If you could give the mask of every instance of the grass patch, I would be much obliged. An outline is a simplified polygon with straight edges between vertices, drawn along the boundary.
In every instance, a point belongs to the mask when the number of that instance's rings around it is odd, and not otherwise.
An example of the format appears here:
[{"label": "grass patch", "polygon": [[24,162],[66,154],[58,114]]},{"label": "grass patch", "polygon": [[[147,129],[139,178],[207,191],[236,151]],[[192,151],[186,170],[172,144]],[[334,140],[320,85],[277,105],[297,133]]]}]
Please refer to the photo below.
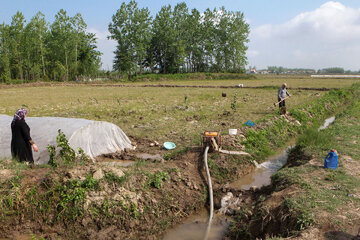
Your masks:
[{"label": "grass patch", "polygon": [[169,179],[169,175],[166,172],[158,171],[153,174],[148,174],[148,182],[147,182],[149,186],[159,189],[162,187],[163,183],[167,181]]},{"label": "grass patch", "polygon": [[163,159],[167,161],[176,159],[178,157],[189,151],[190,149],[189,147],[186,147],[182,148],[178,150],[174,150],[168,153],[166,153],[163,155]]}]

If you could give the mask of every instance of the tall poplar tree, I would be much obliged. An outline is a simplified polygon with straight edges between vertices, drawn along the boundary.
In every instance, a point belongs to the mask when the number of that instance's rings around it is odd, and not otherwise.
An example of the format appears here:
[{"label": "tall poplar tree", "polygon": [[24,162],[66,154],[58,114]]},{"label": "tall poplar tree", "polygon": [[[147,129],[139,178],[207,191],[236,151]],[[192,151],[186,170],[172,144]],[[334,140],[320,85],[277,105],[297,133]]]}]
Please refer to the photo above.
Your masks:
[{"label": "tall poplar tree", "polygon": [[48,32],[48,27],[44,15],[39,11],[31,20],[26,26],[24,30],[23,40],[23,44],[24,64],[26,79],[28,80],[44,78],[46,76],[45,55],[45,39]]},{"label": "tall poplar tree", "polygon": [[149,10],[147,8],[139,9],[137,3],[134,1],[130,1],[129,4],[123,3],[116,13],[112,17],[112,22],[110,23],[108,28],[110,33],[109,39],[117,40],[117,46],[115,52],[114,69],[132,75],[143,71],[151,37],[151,18]]},{"label": "tall poplar tree", "polygon": [[23,49],[21,44],[23,43],[23,34],[25,22],[25,18],[21,12],[17,12],[12,18],[12,20],[11,24],[9,28],[9,40],[8,38],[10,57],[10,63],[11,77],[14,79],[22,79],[24,78],[23,71],[23,53],[22,51]]}]

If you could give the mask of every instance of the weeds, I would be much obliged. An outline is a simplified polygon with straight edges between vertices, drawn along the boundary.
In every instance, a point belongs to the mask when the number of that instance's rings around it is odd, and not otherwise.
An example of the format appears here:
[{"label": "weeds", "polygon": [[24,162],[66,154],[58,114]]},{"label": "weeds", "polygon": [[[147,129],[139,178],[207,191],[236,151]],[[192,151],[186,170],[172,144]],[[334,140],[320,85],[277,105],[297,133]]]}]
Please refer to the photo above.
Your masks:
[{"label": "weeds", "polygon": [[105,178],[108,182],[113,183],[117,183],[121,185],[128,179],[128,175],[121,176],[121,177],[114,174],[115,173],[110,172],[105,174]]},{"label": "weeds", "polygon": [[166,172],[158,171],[153,174],[148,174],[148,185],[155,188],[160,189],[165,181],[167,181],[169,178],[168,174]]},{"label": "weeds", "polygon": [[175,150],[169,153],[165,153],[163,156],[164,160],[169,161],[169,160],[173,160],[180,156],[189,151],[190,148],[189,147],[185,147],[178,150]]},{"label": "weeds", "polygon": [[58,131],[58,135],[56,138],[58,146],[59,147],[61,147],[61,149],[59,153],[60,157],[65,164],[69,163],[74,162],[75,156],[75,151],[70,147],[67,139],[64,133],[63,133],[60,128]]},{"label": "weeds", "polygon": [[230,106],[234,113],[236,112],[237,104],[237,96],[235,95],[234,94],[233,101],[231,102],[231,106]]},{"label": "weeds", "polygon": [[293,222],[294,226],[293,226],[288,230],[292,229],[296,231],[301,231],[307,228],[315,223],[314,216],[310,211],[311,210],[297,203],[297,202],[292,199],[288,198],[286,198],[283,203],[283,205],[286,209],[287,212],[291,213],[291,218],[290,222]]},{"label": "weeds", "polygon": [[273,150],[271,149],[271,145],[267,136],[269,132],[267,131],[269,130],[260,130],[256,131],[251,129],[249,129],[246,134],[246,140],[244,143],[245,146],[247,151],[253,154],[256,159],[261,159],[273,153]]},{"label": "weeds", "polygon": [[76,154],[75,150],[71,148],[65,134],[59,128],[58,132],[58,136],[56,137],[57,147],[61,148],[59,152],[59,156],[56,156],[56,147],[52,145],[48,145],[47,147],[49,154],[49,160],[48,164],[53,167],[58,167],[59,163],[58,158],[60,158],[62,163],[65,164],[72,164],[76,162],[77,159],[81,162],[79,163],[84,163],[90,161],[90,159],[85,153],[83,149],[79,148],[77,148],[78,154]]},{"label": "weeds", "polygon": [[224,183],[227,179],[228,181],[229,176],[231,173],[231,171],[226,167],[219,166],[212,160],[213,156],[210,158],[208,158],[208,162],[209,168],[211,171],[211,176],[215,178],[215,179],[221,183]]},{"label": "weeds", "polygon": [[84,181],[75,180],[71,180],[63,184],[58,185],[55,189],[59,194],[59,201],[56,208],[57,210],[57,219],[65,219],[75,221],[78,216],[82,215],[83,211],[83,205],[87,191],[91,190],[95,190],[99,189],[99,182],[90,175],[88,175]]}]

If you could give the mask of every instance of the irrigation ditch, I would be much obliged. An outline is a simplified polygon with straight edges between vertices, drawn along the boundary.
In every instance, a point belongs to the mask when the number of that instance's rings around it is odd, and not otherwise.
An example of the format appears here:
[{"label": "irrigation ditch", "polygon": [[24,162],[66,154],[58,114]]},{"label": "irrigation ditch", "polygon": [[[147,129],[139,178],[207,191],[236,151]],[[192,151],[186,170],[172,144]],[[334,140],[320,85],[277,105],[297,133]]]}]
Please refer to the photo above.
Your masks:
[{"label": "irrigation ditch", "polygon": [[[145,161],[140,160],[127,167],[121,166],[121,161],[138,159],[134,153],[125,151],[115,156],[107,156],[106,160],[94,164],[86,162],[54,168],[47,166],[40,166],[33,169],[10,160],[0,161],[2,174],[0,204],[0,237],[12,239],[23,236],[39,239],[160,239],[170,234],[169,229],[180,225],[200,213],[207,217],[204,207],[208,205],[208,192],[201,149],[197,146],[190,146],[164,155],[165,162],[154,160]],[[266,166],[266,159],[278,149],[285,149],[288,142],[311,128],[317,128],[325,118],[337,114],[359,97],[360,85],[355,85],[347,90],[331,90],[323,97],[309,104],[290,110],[290,114],[283,116],[271,116],[256,123],[255,127],[241,127],[237,136],[224,136],[224,144],[233,143],[241,145],[252,156],[225,155],[218,153],[209,154],[209,167],[213,184],[215,208],[229,217],[217,221],[211,228],[217,228],[217,233],[209,235],[209,239],[253,239],[268,236],[291,236],[296,231],[303,230],[312,225],[312,220],[303,212],[294,211],[290,200],[274,209],[264,207],[264,202],[279,189],[286,191],[291,197],[291,192],[296,190],[277,175],[269,187],[242,189],[243,182],[235,186],[228,184],[256,170],[255,161]],[[310,159],[296,146],[289,154],[289,164],[305,163]],[[199,220],[191,228],[202,228],[203,222]],[[222,201],[228,204],[222,206]]]},{"label": "irrigation ditch", "polygon": [[[280,169],[288,163],[289,154],[290,152],[292,160],[294,157],[295,138],[285,144],[287,147],[278,151],[275,155],[271,156],[259,165],[255,160],[256,168],[251,172],[237,179],[236,181],[226,184],[226,188],[218,189],[216,208],[217,208],[215,218],[213,211],[214,206],[213,199],[213,191],[210,180],[208,184],[210,189],[209,196],[210,205],[208,211],[204,210],[194,216],[191,216],[181,224],[169,231],[168,231],[163,240],[190,239],[220,239],[224,239],[230,224],[230,216],[234,216],[238,212],[244,207],[248,209],[254,202],[248,199],[255,199],[262,192],[261,188],[265,188],[271,185],[271,177]],[[335,121],[335,117],[333,116],[324,120],[324,124],[318,128],[318,131],[326,129],[331,124]],[[204,158],[207,174],[207,180],[211,179],[207,169],[207,163],[208,146],[204,153]],[[271,231],[267,234],[271,235]],[[248,214],[252,212],[249,210]]]}]

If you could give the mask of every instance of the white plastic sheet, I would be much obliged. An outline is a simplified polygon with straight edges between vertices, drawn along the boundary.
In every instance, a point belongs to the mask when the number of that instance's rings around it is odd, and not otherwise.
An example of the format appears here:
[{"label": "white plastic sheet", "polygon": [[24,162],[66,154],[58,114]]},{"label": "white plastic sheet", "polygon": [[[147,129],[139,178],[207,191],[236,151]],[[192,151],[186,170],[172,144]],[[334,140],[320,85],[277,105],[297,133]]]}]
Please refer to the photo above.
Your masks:
[{"label": "white plastic sheet", "polygon": [[[49,154],[46,147],[49,145],[56,145],[56,137],[58,134],[58,129],[61,129],[69,141],[69,145],[74,149],[81,148],[84,150],[85,154],[92,158],[104,154],[113,153],[120,150],[124,150],[125,148],[134,149],[129,139],[123,131],[116,125],[108,122],[98,121],[94,121],[83,119],[48,117],[27,117],[26,121],[31,130],[30,135],[39,148],[39,153],[33,153],[35,164],[43,164],[49,162]],[[11,152],[10,147],[11,141],[11,126],[12,117],[5,115],[0,115],[0,158],[11,158]]]}]

